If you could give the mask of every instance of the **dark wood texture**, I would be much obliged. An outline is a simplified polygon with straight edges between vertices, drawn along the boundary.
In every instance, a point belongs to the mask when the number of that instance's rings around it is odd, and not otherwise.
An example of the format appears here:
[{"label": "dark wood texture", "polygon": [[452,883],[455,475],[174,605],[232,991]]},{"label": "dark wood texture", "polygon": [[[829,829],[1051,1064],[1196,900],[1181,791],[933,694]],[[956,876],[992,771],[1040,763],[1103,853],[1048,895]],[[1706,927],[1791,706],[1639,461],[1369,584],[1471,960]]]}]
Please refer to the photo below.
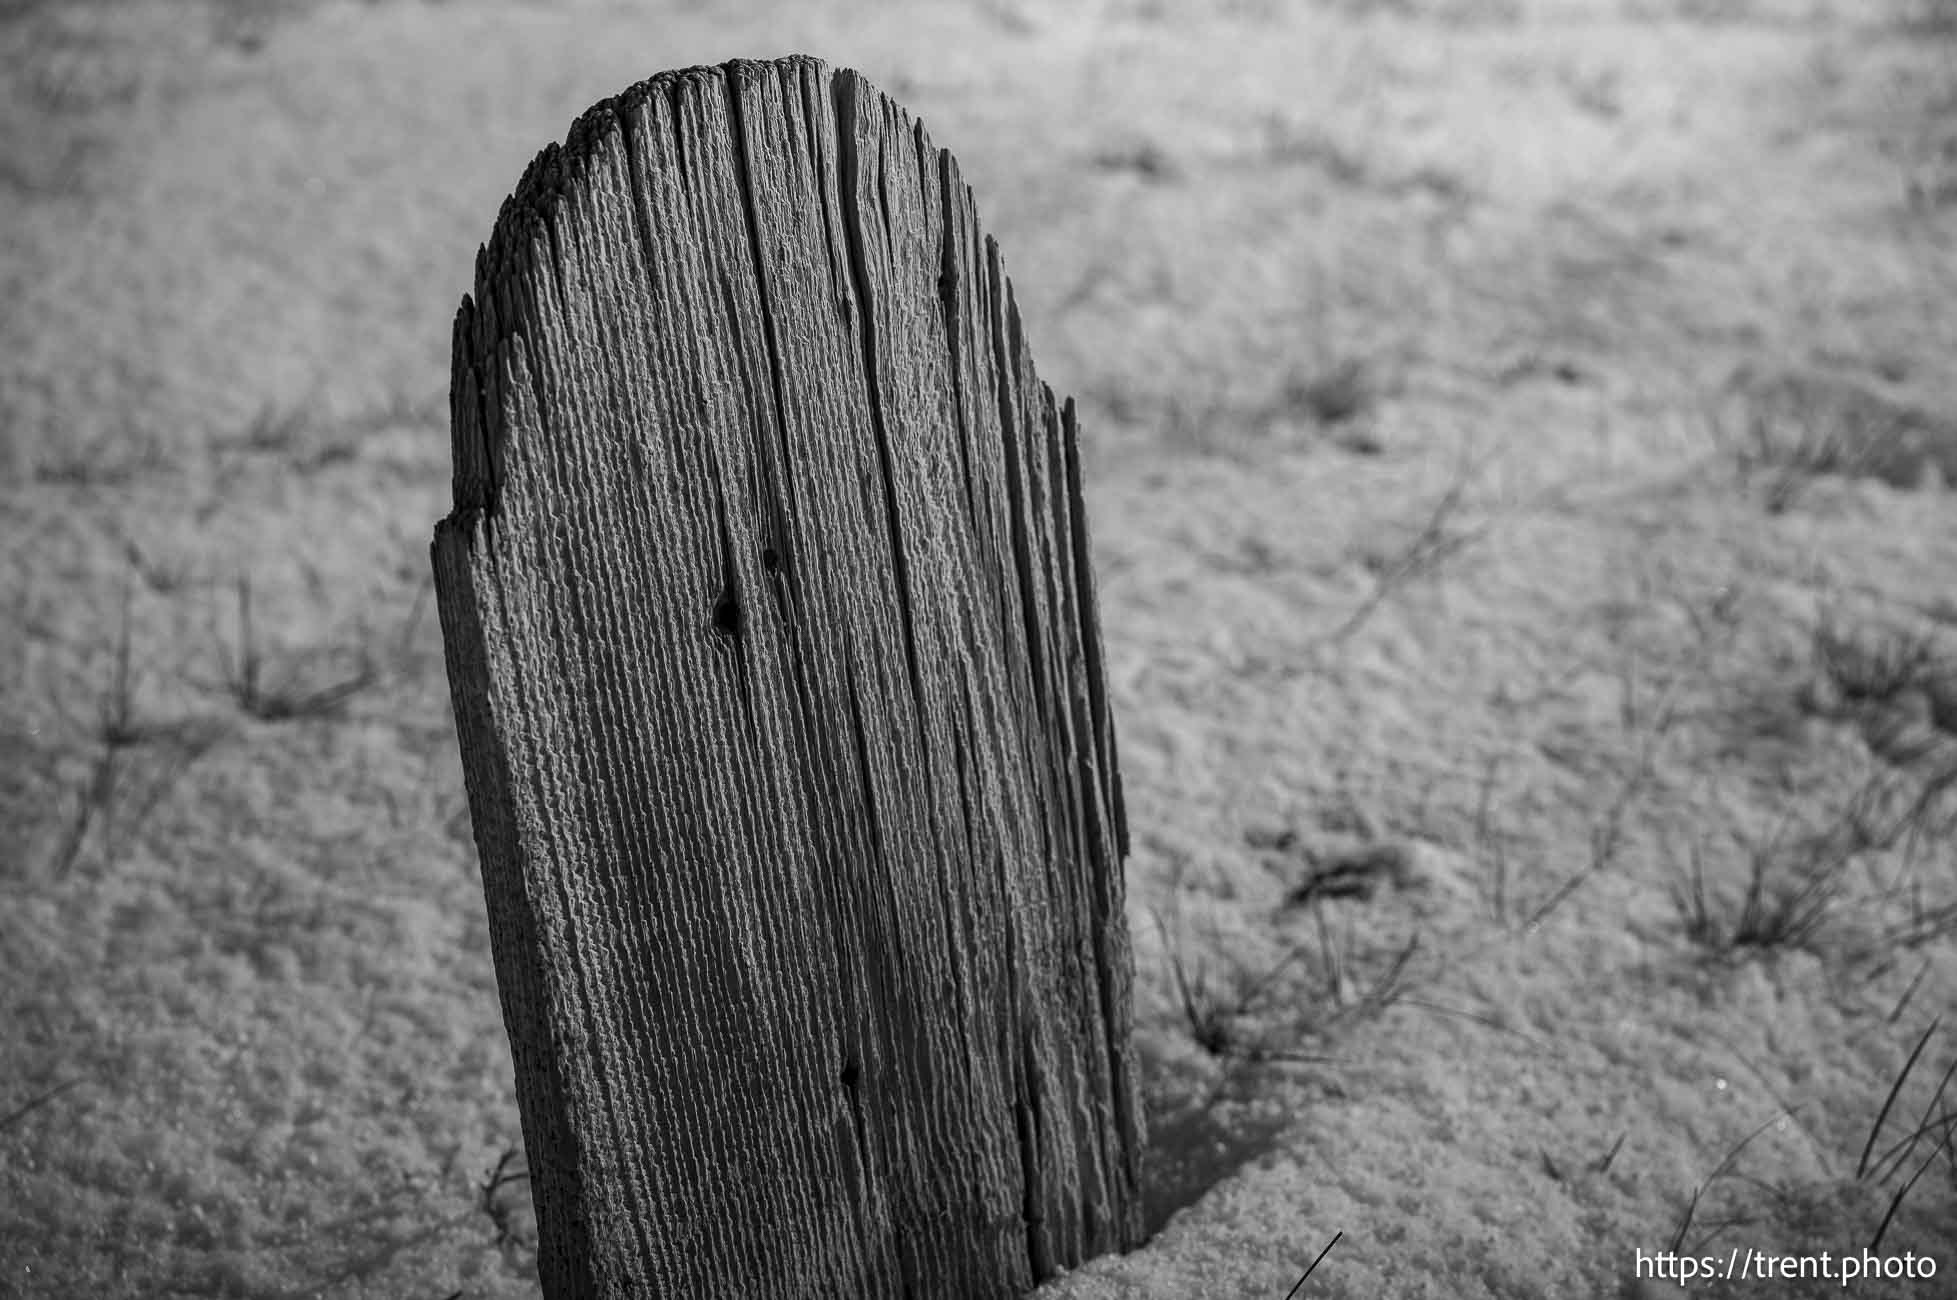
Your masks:
[{"label": "dark wood texture", "polygon": [[1131,972],[1121,872],[1126,836],[1082,504],[1074,411],[1037,378],[1008,280],[954,161],[900,108],[855,74],[799,58],[665,73],[595,107],[534,162],[501,212],[455,323],[453,362],[454,512],[437,527],[433,553],[448,666],[538,1218],[546,1296],[949,1298],[1019,1296],[1059,1269],[1139,1240],[1141,1123],[1131,1048]]}]

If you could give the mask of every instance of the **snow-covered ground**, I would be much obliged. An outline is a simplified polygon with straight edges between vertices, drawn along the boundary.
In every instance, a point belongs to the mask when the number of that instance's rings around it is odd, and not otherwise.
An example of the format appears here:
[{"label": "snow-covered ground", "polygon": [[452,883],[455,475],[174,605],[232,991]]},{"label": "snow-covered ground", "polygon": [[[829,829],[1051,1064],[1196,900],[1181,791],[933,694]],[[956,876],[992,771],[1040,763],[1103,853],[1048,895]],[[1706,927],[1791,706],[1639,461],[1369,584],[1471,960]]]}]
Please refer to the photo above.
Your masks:
[{"label": "snow-covered ground", "polygon": [[1011,266],[1043,377],[1081,400],[1104,629],[1135,849],[1128,866],[1139,1025],[1154,1139],[1150,1244],[1049,1284],[1040,1300],[1282,1299],[1333,1237],[1302,1298],[1665,1296],[1637,1255],[1875,1255],[1942,1270],[1907,1282],[1718,1281],[1693,1295],[1957,1295],[1956,1025],[1957,868],[1947,787],[1957,756],[1957,174],[1957,8],[1935,3],[1782,4],[1672,0],[977,0],[921,4],[26,2],[0,7],[0,1111],[0,1296],[519,1297],[537,1293],[516,1109],[427,573],[427,537],[448,506],[448,325],[499,204],[530,157],[591,103],[665,67],[803,51],[866,72],[955,153]]}]

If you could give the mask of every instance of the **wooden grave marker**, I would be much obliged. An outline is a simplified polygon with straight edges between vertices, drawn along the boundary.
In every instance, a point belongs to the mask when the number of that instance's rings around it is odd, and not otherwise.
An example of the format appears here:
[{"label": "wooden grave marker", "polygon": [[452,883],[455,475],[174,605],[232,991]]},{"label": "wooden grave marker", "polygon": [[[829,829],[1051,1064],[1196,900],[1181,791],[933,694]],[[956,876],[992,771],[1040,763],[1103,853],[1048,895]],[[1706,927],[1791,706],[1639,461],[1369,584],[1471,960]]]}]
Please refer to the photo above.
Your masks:
[{"label": "wooden grave marker", "polygon": [[862,77],[801,57],[666,72],[594,107],[534,161],[501,211],[455,322],[452,377],[453,513],[436,528],[433,557],[448,670],[537,1216],[539,1273],[546,1297],[1002,1298],[1141,1237],[1142,1119],[1130,1046],[1132,961],[1124,913],[1126,832],[1082,503],[1075,412],[1038,379],[1010,284],[951,155]]}]

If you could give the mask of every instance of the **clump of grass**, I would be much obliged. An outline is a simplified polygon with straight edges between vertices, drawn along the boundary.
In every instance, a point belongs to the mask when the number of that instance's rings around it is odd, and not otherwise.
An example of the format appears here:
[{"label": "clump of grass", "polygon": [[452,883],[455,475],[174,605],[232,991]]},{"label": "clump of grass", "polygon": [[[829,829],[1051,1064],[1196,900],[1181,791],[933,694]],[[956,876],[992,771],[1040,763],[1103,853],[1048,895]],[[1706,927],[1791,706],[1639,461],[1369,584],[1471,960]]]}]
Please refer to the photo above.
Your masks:
[{"label": "clump of grass", "polygon": [[[1947,798],[1957,786],[1957,761],[1923,779],[1906,774],[1880,774],[1865,782],[1817,831],[1790,833],[1785,821],[1772,837],[1747,844],[1748,871],[1737,906],[1724,900],[1709,877],[1702,845],[1691,847],[1689,868],[1676,869],[1671,895],[1689,938],[1716,952],[1813,946],[1836,904],[1843,899],[1851,866],[1865,853],[1898,850],[1907,864],[1924,845],[1947,841],[1952,827]],[[1919,947],[1957,931],[1957,901],[1929,904],[1912,894],[1909,918],[1885,928],[1877,944],[1882,952]]]},{"label": "clump of grass", "polygon": [[[1928,761],[1950,753],[1949,737],[1957,732],[1957,662],[1933,627],[1869,621],[1851,625],[1839,612],[1830,610],[1819,620],[1811,642],[1815,671],[1803,703],[1818,714],[1855,720],[1870,751],[1896,767],[1922,772]],[[1949,768],[1948,760],[1928,766]]]},{"label": "clump of grass", "polygon": [[1679,879],[1668,885],[1668,891],[1681,918],[1688,938],[1709,948],[1720,948],[1726,945],[1726,928],[1720,915],[1722,908],[1706,877],[1703,844],[1695,839],[1690,846],[1690,869],[1685,871],[1678,867],[1675,853],[1667,846]]},{"label": "clump of grass", "polygon": [[1821,476],[1878,478],[1904,489],[1918,483],[1942,425],[1933,412],[1896,400],[1858,375],[1831,372],[1822,366],[1783,370],[1761,369],[1748,364],[1735,374],[1710,420],[1718,442],[1731,451],[1743,476],[1765,476],[1764,506],[1772,515],[1788,511],[1812,482]]},{"label": "clump of grass", "polygon": [[[226,728],[211,719],[194,717],[156,718],[141,712],[138,703],[140,684],[132,630],[133,583],[125,581],[121,616],[109,674],[91,726],[84,727],[94,753],[78,806],[56,856],[56,876],[64,876],[74,867],[93,828],[100,825],[111,844],[118,828],[127,834],[150,813],[185,773],[224,738]],[[155,750],[157,755],[145,773],[134,753]]]},{"label": "clump of grass", "polygon": [[1768,950],[1812,945],[1840,891],[1847,860],[1842,854],[1822,854],[1811,844],[1804,858],[1799,850],[1788,852],[1776,841],[1750,846],[1746,879],[1737,905],[1726,902],[1707,878],[1703,846],[1695,841],[1690,849],[1690,865],[1669,888],[1688,938],[1709,950],[1726,955],[1742,949]]},{"label": "clump of grass", "polygon": [[235,652],[222,641],[218,642],[222,688],[248,716],[263,722],[281,722],[338,716],[349,700],[375,683],[379,677],[371,656],[363,649],[352,672],[317,685],[302,683],[291,671],[275,682],[268,676],[265,656],[257,640],[251,609],[251,586],[248,578],[240,578],[236,586],[237,612],[237,643]]},{"label": "clump of grass", "polygon": [[1301,949],[1293,948],[1261,974],[1252,975],[1241,967],[1232,967],[1225,979],[1227,990],[1211,983],[1207,969],[1199,958],[1193,965],[1185,961],[1181,946],[1158,911],[1150,910],[1166,949],[1176,998],[1193,1042],[1211,1057],[1262,1057],[1266,1046],[1261,1038],[1245,1034],[1244,1021],[1256,1011],[1278,977],[1301,957]]},{"label": "clump of grass", "polygon": [[1954,668],[1940,655],[1930,630],[1848,622],[1841,610],[1829,609],[1818,619],[1811,643],[1816,670],[1845,702],[1880,702],[1893,699],[1908,689],[1930,686]]},{"label": "clump of grass", "polygon": [[[1318,980],[1279,982],[1286,973],[1310,965],[1304,945],[1293,945],[1261,972],[1234,965],[1214,984],[1202,962],[1186,962],[1181,946],[1158,911],[1151,910],[1167,954],[1177,1003],[1192,1041],[1210,1057],[1251,1065],[1284,1062],[1325,1065],[1336,1058],[1302,1049],[1304,1043],[1329,1039],[1344,1026],[1378,1016],[1398,1002],[1409,1001],[1409,971],[1421,944],[1417,932],[1395,953],[1379,976],[1355,995],[1344,949],[1332,936],[1322,907],[1314,908],[1319,940]],[[1307,997],[1308,1009],[1294,1015],[1273,1015],[1280,992]]]},{"label": "clump of grass", "polygon": [[1853,447],[1838,427],[1809,412],[1799,412],[1777,423],[1757,410],[1746,417],[1747,465],[1770,470],[1764,501],[1769,514],[1782,514],[1793,506],[1809,481],[1824,475],[1853,476],[1866,458],[1866,451]]},{"label": "clump of grass", "polygon": [[1321,425],[1338,425],[1370,410],[1377,400],[1376,388],[1370,369],[1362,359],[1346,358],[1309,373],[1294,375],[1283,388],[1280,399],[1285,408],[1301,411]]},{"label": "clump of grass", "polygon": [[1839,808],[1830,822],[1815,832],[1794,832],[1786,820],[1766,840],[1750,840],[1746,845],[1747,872],[1737,905],[1725,901],[1708,875],[1704,847],[1696,842],[1689,848],[1690,867],[1679,869],[1669,890],[1688,937],[1715,953],[1729,955],[1741,949],[1766,950],[1813,947],[1846,888],[1848,872],[1862,853],[1894,847],[1917,829],[1926,807],[1920,798],[1899,812],[1892,812],[1896,783],[1880,777],[1870,780]]},{"label": "clump of grass", "polygon": [[287,454],[295,457],[303,441],[315,427],[314,402],[310,399],[286,406],[269,399],[261,402],[237,433],[218,439],[218,445],[224,450],[266,454]]},{"label": "clump of grass", "polygon": [[1171,396],[1166,404],[1163,433],[1168,444],[1183,451],[1205,454],[1218,450],[1222,441],[1221,430],[1232,411],[1232,398],[1221,380],[1212,379],[1199,393],[1186,395],[1179,392]]}]

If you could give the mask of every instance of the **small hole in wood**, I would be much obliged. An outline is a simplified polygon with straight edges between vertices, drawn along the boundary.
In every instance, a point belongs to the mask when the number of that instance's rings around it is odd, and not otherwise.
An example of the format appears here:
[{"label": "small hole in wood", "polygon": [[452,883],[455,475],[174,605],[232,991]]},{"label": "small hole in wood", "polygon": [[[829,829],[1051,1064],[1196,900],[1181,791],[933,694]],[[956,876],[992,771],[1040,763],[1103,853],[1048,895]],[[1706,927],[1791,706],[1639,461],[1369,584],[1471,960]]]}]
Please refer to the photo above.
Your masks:
[{"label": "small hole in wood", "polygon": [[712,622],[715,632],[722,636],[731,638],[740,636],[741,630],[741,615],[734,589],[730,586],[724,589],[713,609]]},{"label": "small hole in wood", "polygon": [[781,565],[780,554],[776,549],[769,547],[763,550],[761,560],[764,570],[771,573],[778,571]]},{"label": "small hole in wood", "polygon": [[841,1074],[841,1081],[844,1087],[854,1091],[858,1085],[860,1074],[857,1064],[853,1062],[849,1062],[844,1065]]}]

